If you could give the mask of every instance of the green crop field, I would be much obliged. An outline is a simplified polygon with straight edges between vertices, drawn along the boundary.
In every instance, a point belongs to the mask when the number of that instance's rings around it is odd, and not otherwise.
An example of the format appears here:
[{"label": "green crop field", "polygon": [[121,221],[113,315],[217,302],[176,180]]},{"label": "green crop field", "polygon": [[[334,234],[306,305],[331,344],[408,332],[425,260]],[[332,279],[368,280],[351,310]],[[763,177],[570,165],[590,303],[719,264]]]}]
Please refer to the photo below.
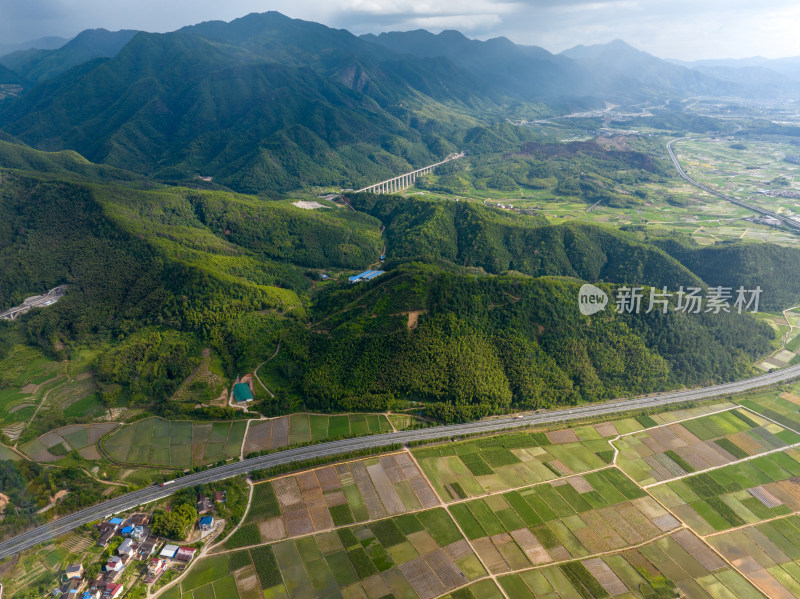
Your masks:
[{"label": "green crop field", "polygon": [[290,475],[255,485],[254,495],[245,525],[227,541],[227,547],[231,549],[329,529],[333,527],[371,520],[437,506],[439,501],[407,454],[401,453],[319,468],[296,475]]},{"label": "green crop field", "polygon": [[639,483],[645,485],[681,476],[711,467],[722,466],[733,461],[787,447],[800,442],[800,435],[747,410],[738,409],[729,410],[624,436],[614,442],[619,451],[617,463],[624,471]]},{"label": "green crop field", "polygon": [[729,561],[736,562],[748,561],[754,566],[748,573],[766,596],[800,596],[800,518],[795,515],[787,517],[743,528],[709,538],[709,543]]},{"label": "green crop field", "polygon": [[[245,442],[245,454],[294,445],[392,431],[392,426],[385,414],[348,414],[332,415],[300,413],[252,423]],[[409,417],[404,417],[398,423],[407,423],[410,428],[420,426],[418,420]]]},{"label": "green crop field", "polygon": [[649,491],[678,517],[700,534],[708,534],[778,516],[784,515],[800,509],[800,496],[791,480],[800,474],[800,452],[791,448],[783,452],[778,452],[692,476],[651,487]]},{"label": "green crop field", "polygon": [[509,574],[498,579],[508,596],[517,599],[534,599],[538,597],[557,599],[604,597],[716,597],[765,599],[763,595],[749,582],[715,554],[696,537],[687,531],[682,531],[626,552]]},{"label": "green crop field", "polygon": [[[779,396],[775,393],[764,393],[751,395],[739,400],[737,402],[762,416],[778,423],[786,428],[800,433],[800,412],[798,414],[799,404]],[[800,384],[796,383],[790,387],[791,395],[796,397],[796,394],[800,393]],[[800,402],[800,397],[795,400]]]},{"label": "green crop field", "polygon": [[100,403],[95,382],[90,370],[92,361],[99,351],[79,350],[75,351],[70,361],[59,362],[30,347],[20,344],[11,346],[9,353],[0,361],[0,430],[13,441],[21,437],[23,441],[28,441],[32,431],[36,431],[33,436],[44,431],[35,422],[30,422],[36,412],[37,419],[44,419],[52,411],[59,411],[68,421],[78,419],[86,420],[103,414],[107,411]]},{"label": "green crop field", "polygon": [[421,448],[414,451],[415,456],[439,495],[446,500],[457,500],[557,478],[566,475],[604,467],[608,463],[601,455],[608,456],[614,448],[592,428],[593,434],[585,434],[586,441],[579,441],[577,434],[570,437],[573,441],[554,443],[543,433],[523,433],[499,436],[449,445],[441,448]]},{"label": "green crop field", "polygon": [[197,597],[197,590],[212,584],[215,591],[220,584],[234,590],[228,581],[232,577],[238,586],[238,596],[244,597],[254,590],[248,584],[257,578],[260,591],[267,597],[315,597],[319,596],[376,597],[392,596],[412,598],[433,591],[437,597],[486,575],[477,557],[464,541],[455,524],[445,510],[439,508],[353,526],[208,558],[200,561],[181,584],[182,597]]},{"label": "green crop field", "polygon": [[239,456],[246,427],[246,421],[214,422],[168,421],[158,418],[149,418],[121,427],[101,441],[104,451],[114,460],[120,463],[178,468],[183,469],[216,462]]},{"label": "green crop field", "polygon": [[[551,562],[621,549],[657,536],[680,525],[668,513],[618,470],[612,467],[597,472],[569,477],[560,483],[547,483],[451,505],[450,512],[494,573],[542,565]],[[496,545],[497,534],[506,537],[501,547]]]}]

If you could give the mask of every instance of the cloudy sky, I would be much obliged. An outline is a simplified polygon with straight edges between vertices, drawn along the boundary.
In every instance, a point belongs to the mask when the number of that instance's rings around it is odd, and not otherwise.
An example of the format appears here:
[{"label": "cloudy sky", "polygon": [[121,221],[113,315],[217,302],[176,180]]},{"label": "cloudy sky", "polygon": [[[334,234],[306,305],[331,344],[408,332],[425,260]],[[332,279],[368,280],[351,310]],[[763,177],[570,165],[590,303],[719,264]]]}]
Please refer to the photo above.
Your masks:
[{"label": "cloudy sky", "polygon": [[795,0],[578,0],[341,0],[334,2],[328,0],[92,0],[0,0],[0,44],[15,43],[51,35],[71,37],[83,29],[101,27],[114,30],[124,28],[152,31],[167,31],[205,20],[219,19],[228,21],[251,12],[276,10],[293,17],[311,20],[361,33],[424,28],[431,30],[457,29],[472,37],[483,39],[503,35],[518,43],[538,45],[556,53],[576,44],[605,43],[618,37],[641,49],[664,58],[694,59],[763,56],[772,58],[800,55],[800,4]]}]

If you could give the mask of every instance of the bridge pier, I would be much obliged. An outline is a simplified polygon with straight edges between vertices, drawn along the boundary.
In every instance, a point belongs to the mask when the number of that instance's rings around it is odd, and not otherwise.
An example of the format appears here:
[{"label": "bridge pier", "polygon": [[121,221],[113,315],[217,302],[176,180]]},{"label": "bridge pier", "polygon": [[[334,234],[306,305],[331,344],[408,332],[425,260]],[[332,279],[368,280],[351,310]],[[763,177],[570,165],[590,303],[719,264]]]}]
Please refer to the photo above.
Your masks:
[{"label": "bridge pier", "polygon": [[411,172],[400,175],[379,183],[361,189],[356,192],[370,192],[378,194],[386,194],[399,192],[414,185],[419,175],[430,173],[437,167],[449,161],[463,157],[464,153],[460,153],[451,155],[441,162],[424,167]]}]

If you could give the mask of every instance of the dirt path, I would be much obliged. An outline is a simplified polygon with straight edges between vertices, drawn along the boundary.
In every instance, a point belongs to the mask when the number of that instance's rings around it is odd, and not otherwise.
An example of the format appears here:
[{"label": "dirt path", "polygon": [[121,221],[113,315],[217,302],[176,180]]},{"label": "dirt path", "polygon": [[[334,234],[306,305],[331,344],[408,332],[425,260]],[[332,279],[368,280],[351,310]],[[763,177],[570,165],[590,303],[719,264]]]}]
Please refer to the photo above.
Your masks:
[{"label": "dirt path", "polygon": [[[70,383],[69,375],[66,381],[52,388],[45,392],[41,400],[37,406],[33,414],[27,422],[25,426],[21,432],[18,438],[21,438],[30,423],[34,421],[36,416],[38,412],[46,402],[48,397],[50,393],[60,388],[66,384]],[[19,445],[15,442],[14,449]]]},{"label": "dirt path", "polygon": [[209,551],[212,551],[224,543],[236,533],[243,524],[250,510],[250,509],[254,495],[254,490],[255,486],[251,478],[247,477],[246,482],[249,487],[249,495],[247,504],[239,523],[235,526],[227,536],[212,545],[208,544],[207,543]]},{"label": "dirt path", "polygon": [[114,486],[127,487],[128,485],[124,483],[103,480],[93,475],[88,471],[84,468],[80,469],[88,476],[94,480],[102,484],[107,485]]},{"label": "dirt path", "polygon": [[269,395],[273,398],[275,397],[274,393],[264,384],[260,378],[257,373],[259,368],[268,362],[274,359],[278,354],[281,347],[281,344],[279,340],[275,352],[266,360],[257,366],[253,373],[256,379],[259,383]]}]

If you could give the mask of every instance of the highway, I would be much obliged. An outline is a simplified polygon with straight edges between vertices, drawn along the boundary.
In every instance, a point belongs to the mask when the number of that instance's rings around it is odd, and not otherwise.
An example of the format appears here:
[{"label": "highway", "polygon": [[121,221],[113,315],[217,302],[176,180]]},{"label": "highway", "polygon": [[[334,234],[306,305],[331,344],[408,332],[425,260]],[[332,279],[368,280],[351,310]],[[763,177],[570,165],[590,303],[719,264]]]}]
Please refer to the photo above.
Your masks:
[{"label": "highway", "polygon": [[151,486],[121,496],[63,517],[57,520],[30,530],[0,544],[0,559],[4,558],[68,532],[80,526],[147,503],[165,498],[180,489],[233,477],[255,470],[288,463],[341,454],[362,449],[385,447],[391,445],[477,433],[495,432],[503,429],[553,424],[590,417],[607,416],[626,411],[656,408],[689,401],[707,399],[748,391],[800,377],[800,364],[747,379],[703,388],[691,389],[558,410],[542,411],[517,417],[506,417],[463,424],[439,426],[424,429],[381,434],[322,443],[285,450],[220,466],[179,478],[165,487]]},{"label": "highway", "polygon": [[673,142],[684,140],[690,138],[681,138],[669,141],[666,146],[673,164],[681,177],[686,181],[692,185],[715,196],[742,207],[757,213],[777,219],[794,231],[800,230],[800,223],[782,214],[768,210],[723,193],[698,182],[688,175],[681,166],[672,148]]},{"label": "highway", "polygon": [[0,319],[12,320],[36,307],[46,307],[55,303],[66,293],[67,285],[61,285],[48,291],[46,294],[34,296],[25,299],[23,303],[7,310],[0,312]]}]

